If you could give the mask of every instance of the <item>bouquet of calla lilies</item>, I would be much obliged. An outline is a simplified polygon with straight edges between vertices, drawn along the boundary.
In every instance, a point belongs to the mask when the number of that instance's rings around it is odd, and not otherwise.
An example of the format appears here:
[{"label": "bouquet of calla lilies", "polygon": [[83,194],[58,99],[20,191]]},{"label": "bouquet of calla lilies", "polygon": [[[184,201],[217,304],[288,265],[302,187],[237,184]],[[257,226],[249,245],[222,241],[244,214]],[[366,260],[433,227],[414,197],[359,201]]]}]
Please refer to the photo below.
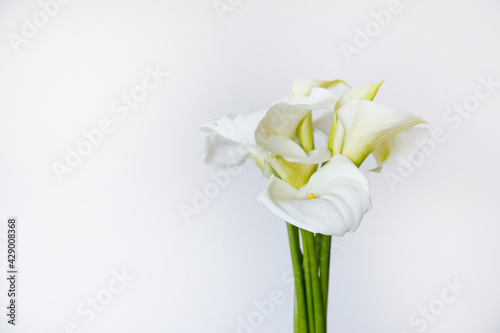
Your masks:
[{"label": "bouquet of calla lilies", "polygon": [[[382,83],[373,83],[357,88],[351,88],[345,81],[297,80],[292,85],[290,96],[283,99],[260,111],[221,117],[202,126],[202,130],[208,132],[206,143],[206,163],[222,167],[229,167],[241,164],[248,158],[253,158],[269,181],[257,200],[286,222],[289,238],[295,283],[294,333],[323,333],[327,331],[327,315],[331,237],[356,231],[363,217],[371,208],[370,190],[368,178],[358,169],[369,155],[373,155],[378,165],[371,171],[379,171],[386,165],[397,165],[406,162],[411,155],[419,151],[417,141],[428,135],[428,129],[418,125],[426,123],[421,117],[373,101]],[[347,90],[337,99],[334,93],[341,86],[347,86]],[[319,145],[314,139],[323,137]]]}]

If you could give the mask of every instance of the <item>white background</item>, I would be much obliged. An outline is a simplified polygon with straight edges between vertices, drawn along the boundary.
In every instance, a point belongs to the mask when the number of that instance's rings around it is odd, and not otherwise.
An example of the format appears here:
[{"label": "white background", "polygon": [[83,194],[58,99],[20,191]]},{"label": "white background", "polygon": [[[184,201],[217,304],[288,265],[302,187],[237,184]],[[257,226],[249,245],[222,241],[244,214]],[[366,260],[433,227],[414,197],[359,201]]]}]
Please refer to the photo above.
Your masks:
[{"label": "white background", "polygon": [[[253,330],[257,332],[292,332],[292,294],[285,274],[291,266],[285,225],[255,200],[266,182],[252,161],[247,164],[211,202],[188,222],[181,215],[179,205],[191,205],[196,192],[212,181],[209,173],[216,170],[203,164],[203,134],[198,129],[201,123],[228,113],[257,110],[286,95],[294,78],[343,79],[355,86],[386,80],[375,100],[423,116],[433,128],[444,129],[447,139],[392,190],[384,174],[367,173],[372,161],[363,166],[371,182],[374,206],[357,232],[334,242],[329,313],[330,333],[412,333],[423,327],[409,324],[410,315],[438,299],[446,286],[444,280],[457,281],[468,288],[424,329],[426,333],[463,332],[499,333],[500,327],[500,246],[498,161],[500,86],[458,126],[442,118],[447,109],[473,95],[481,77],[500,81],[499,1],[459,1],[401,0],[401,11],[348,62],[339,46],[344,42],[353,45],[356,31],[375,19],[369,13],[387,8],[389,1],[288,1],[234,0],[232,10],[218,15],[211,0],[183,1],[124,0],[120,1],[75,0],[60,6],[59,12],[15,53],[8,33],[21,34],[24,16],[30,20],[41,9],[37,1],[0,1],[0,222],[0,233],[5,233],[7,216],[19,217],[19,292],[18,325],[14,328],[6,324],[6,279],[0,283],[0,332],[61,333],[73,321],[83,333],[136,332],[237,332],[238,318],[245,320],[257,310],[253,302],[268,300],[272,291],[281,291],[287,300]],[[51,166],[54,161],[64,163],[68,146],[74,149],[84,138],[82,131],[95,129],[104,117],[113,120],[114,130],[60,183]],[[141,83],[148,66],[171,73],[125,120],[111,111],[112,102]],[[107,287],[115,272],[123,269],[135,279],[91,320],[77,314],[77,308]],[[0,270],[6,271],[5,239],[0,238]]]}]

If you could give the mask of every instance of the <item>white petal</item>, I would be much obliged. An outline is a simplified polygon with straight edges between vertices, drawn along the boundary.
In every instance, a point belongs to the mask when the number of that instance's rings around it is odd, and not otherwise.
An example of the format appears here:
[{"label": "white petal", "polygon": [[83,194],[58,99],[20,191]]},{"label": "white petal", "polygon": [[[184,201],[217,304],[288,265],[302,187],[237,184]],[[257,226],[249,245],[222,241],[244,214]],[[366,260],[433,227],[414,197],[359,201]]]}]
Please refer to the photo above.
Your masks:
[{"label": "white petal", "polygon": [[379,89],[383,81],[377,83],[370,83],[364,86],[351,89],[345,92],[340,98],[335,107],[336,110],[339,109],[350,102],[357,99],[364,100],[373,100]]},{"label": "white petal", "polygon": [[[411,127],[425,122],[422,118],[407,112],[398,110],[378,103],[366,100],[356,100],[346,105],[338,110],[338,115],[344,129],[345,133],[343,137],[342,149],[341,153],[347,156],[358,165],[379,145],[395,135]],[[337,140],[337,133],[334,139]]]},{"label": "white petal", "polygon": [[332,156],[331,152],[328,148],[324,147],[323,148],[319,148],[312,151],[307,154],[307,157],[300,158],[296,158],[288,156],[283,156],[284,159],[290,162],[304,163],[307,164],[321,164],[331,159]]},{"label": "white petal", "polygon": [[262,150],[255,146],[251,146],[247,148],[247,149],[249,156],[253,158],[266,177],[270,177],[274,172],[266,159],[267,158],[269,154],[267,152],[263,152]]},{"label": "white petal", "polygon": [[335,99],[333,95],[325,89],[321,88],[314,88],[310,96],[304,97],[294,97],[289,101],[276,104],[270,108],[262,120],[259,125],[259,130],[264,132],[269,135],[277,135],[287,137],[291,139],[295,135],[297,127],[300,122],[310,110],[333,109],[335,104]]},{"label": "white petal", "polygon": [[328,193],[337,183],[346,181],[351,179],[364,191],[368,193],[369,191],[369,183],[366,177],[353,163],[350,159],[343,155],[339,154],[333,156],[329,162],[322,167],[319,171],[312,175],[308,183],[300,189],[302,195],[306,197],[311,193],[313,193],[318,196],[321,196]]},{"label": "white petal", "polygon": [[[274,213],[288,222],[300,228],[316,233],[320,233],[328,235],[342,236],[347,232],[352,232],[357,229],[364,215],[371,207],[368,180],[349,159],[341,155],[335,155],[330,162],[313,175],[308,183],[298,190],[287,183],[273,176],[270,180],[266,188],[257,199],[266,206]],[[312,192],[317,198],[308,201],[307,196]]]},{"label": "white petal", "polygon": [[313,124],[314,132],[317,133],[323,137],[328,141],[328,140],[332,126],[334,114],[333,112],[326,112],[315,120],[314,119]]},{"label": "white petal", "polygon": [[347,104],[337,111],[337,116],[342,109],[342,118],[337,123],[333,145],[333,150],[334,154],[342,153],[345,139],[356,117],[359,104],[360,101],[355,101]]},{"label": "white petal", "polygon": [[274,135],[267,135],[257,131],[256,136],[257,145],[264,151],[274,155],[279,155],[289,162],[294,162],[312,164],[320,164],[329,160],[332,156],[330,150],[326,147],[313,150],[307,154],[299,144],[293,140],[285,137]]},{"label": "white petal", "polygon": [[371,171],[380,171],[383,166],[388,165],[398,166],[405,163],[421,151],[425,140],[429,138],[430,134],[429,129],[422,127],[412,127],[394,136],[378,146],[373,153],[374,156],[378,164],[376,169]]},{"label": "white petal", "polygon": [[257,131],[256,136],[256,141],[258,146],[263,150],[273,154],[277,154],[283,156],[284,158],[288,157],[293,158],[304,158],[308,156],[301,146],[291,139],[286,137],[275,135],[267,135]]},{"label": "white petal", "polygon": [[341,122],[339,120],[337,111],[341,108],[349,104],[351,101],[359,99],[360,100],[373,100],[379,89],[383,81],[379,83],[371,83],[361,87],[351,89],[344,93],[338,101],[335,106],[334,111],[334,116],[332,120],[332,129],[330,133],[328,145],[332,150],[334,154],[341,153],[342,149],[345,132]]},{"label": "white petal", "polygon": [[255,144],[254,133],[257,128],[259,123],[266,114],[267,110],[263,110],[259,111],[239,114],[235,116],[227,115],[213,121],[208,122],[202,125],[200,129],[208,132],[215,133],[225,138],[241,144]]},{"label": "white petal", "polygon": [[217,135],[218,134],[211,134],[206,137],[205,146],[205,163],[222,168],[226,168],[241,165],[249,156],[247,150],[240,144]]}]

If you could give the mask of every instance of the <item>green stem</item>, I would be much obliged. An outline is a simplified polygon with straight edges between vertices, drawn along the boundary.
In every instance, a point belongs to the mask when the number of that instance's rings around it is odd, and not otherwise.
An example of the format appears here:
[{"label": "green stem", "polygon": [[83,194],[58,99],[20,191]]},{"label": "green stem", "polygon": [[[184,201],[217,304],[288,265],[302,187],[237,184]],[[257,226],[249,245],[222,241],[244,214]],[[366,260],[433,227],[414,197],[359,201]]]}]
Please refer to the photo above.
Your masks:
[{"label": "green stem", "polygon": [[307,261],[309,265],[309,272],[305,272],[307,284],[307,276],[309,276],[310,289],[312,290],[312,302],[315,333],[326,333],[326,321],[322,297],[318,262],[316,256],[316,250],[314,234],[306,230],[302,230],[302,234],[304,246],[304,261]]},{"label": "green stem", "polygon": [[330,262],[331,242],[331,236],[323,235],[322,239],[320,255],[320,271],[321,287],[323,299],[324,308],[325,316],[326,318],[327,312],[328,299],[329,279]]},{"label": "green stem", "polygon": [[311,258],[314,253],[311,256],[310,249],[307,245],[308,239],[304,234],[309,232],[301,229],[302,240],[304,251],[304,260],[303,260],[305,288],[306,292],[307,309],[308,313],[309,325],[309,329],[311,333],[316,333],[315,324],[314,299],[313,292],[311,274]]},{"label": "green stem", "polygon": [[296,303],[294,307],[294,319],[295,327],[294,332],[301,333],[308,333],[308,317],[306,301],[306,295],[302,270],[303,260],[303,256],[300,247],[299,233],[298,228],[288,223],[287,222],[287,227],[290,245],[294,276],[295,284],[295,293]]},{"label": "green stem", "polygon": [[[321,248],[322,240],[324,235],[323,234],[317,233],[315,236],[315,242],[316,254],[316,258],[320,264],[321,254]],[[320,273],[319,271],[318,274]]]}]

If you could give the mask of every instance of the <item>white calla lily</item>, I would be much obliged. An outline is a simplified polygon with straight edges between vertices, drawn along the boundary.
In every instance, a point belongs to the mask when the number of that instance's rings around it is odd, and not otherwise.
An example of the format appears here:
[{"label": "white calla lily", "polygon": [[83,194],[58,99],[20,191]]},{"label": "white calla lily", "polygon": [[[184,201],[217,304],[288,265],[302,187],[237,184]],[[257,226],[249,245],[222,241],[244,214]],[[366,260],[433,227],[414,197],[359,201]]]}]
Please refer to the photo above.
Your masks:
[{"label": "white calla lily", "polygon": [[387,165],[400,166],[405,164],[414,157],[415,154],[419,153],[422,149],[421,145],[425,140],[429,138],[430,134],[429,130],[424,127],[412,127],[394,136],[378,146],[373,153],[373,155],[377,162],[377,167],[371,171],[380,172],[383,167]]},{"label": "white calla lily", "polygon": [[234,116],[226,115],[215,120],[208,122],[201,126],[201,129],[206,131],[213,132],[223,137],[235,142],[245,144],[254,144],[255,142],[254,137],[253,139],[254,132],[258,125],[265,115],[268,110],[259,110],[261,111],[241,113]]},{"label": "white calla lily", "polygon": [[[408,155],[418,149],[415,142],[416,138],[422,140],[428,135],[428,131],[423,128],[410,128],[418,124],[426,122],[422,119],[405,112],[398,111],[391,114],[395,116],[392,120],[390,112],[386,114],[384,119],[377,118],[371,125],[378,126],[375,124],[385,124],[386,128],[378,128],[378,135],[371,136],[372,139],[376,138],[371,146],[366,145],[366,142],[357,142],[353,139],[350,140],[352,145],[364,146],[368,150],[374,149],[373,154],[377,161],[378,165],[373,171],[380,171],[384,165],[401,165],[401,162],[406,160]],[[373,83],[360,87],[351,89],[343,94],[336,104],[334,112],[329,112],[314,121],[314,131],[325,137],[329,137],[329,142],[328,146],[332,149],[333,153],[342,153],[354,158],[354,154],[348,149],[354,149],[347,144],[348,150],[344,150],[344,140],[347,134],[343,122],[351,129],[353,121],[356,117],[357,109],[354,104],[348,107],[344,107],[356,100],[372,101],[377,93],[383,81],[377,83]],[[343,123],[339,121],[339,110],[342,109],[343,117],[342,115]],[[400,116],[406,117],[406,120],[411,119],[409,124],[404,125],[404,121]],[[363,162],[361,156],[356,162],[358,165]],[[365,139],[369,140],[370,135],[365,132]],[[377,131],[372,128],[372,134]],[[393,122],[386,122],[388,119]],[[387,109],[397,110],[387,107]],[[367,120],[367,124],[371,121]]]},{"label": "white calla lily", "polygon": [[[275,104],[268,111],[259,124],[255,134],[255,139],[257,144],[263,152],[267,153],[267,160],[280,177],[291,184],[296,185],[301,185],[308,180],[311,174],[315,172],[319,164],[327,161],[332,157],[331,152],[327,147],[314,150],[306,150],[301,143],[298,134],[298,129],[304,119],[310,114],[311,110],[332,109],[334,108],[336,101],[333,95],[327,90],[323,88],[314,88],[308,96],[300,96],[291,98],[287,101]],[[312,125],[310,136],[312,141]]]},{"label": "white calla lily", "polygon": [[[272,106],[267,112],[260,122],[255,133],[255,138],[257,145],[272,154],[277,154],[283,156],[286,160],[298,162],[298,159],[307,158],[307,154],[298,142],[297,133],[297,128],[301,122],[311,110],[328,109],[333,109],[336,101],[332,94],[325,89],[319,88],[314,88],[310,95],[305,97],[301,96],[292,98],[288,101],[279,103]],[[325,160],[319,163],[326,161],[331,157],[331,155]],[[310,161],[304,161],[305,164]]]},{"label": "white calla lily", "polygon": [[335,107],[335,111],[339,109],[343,106],[354,100],[373,100],[383,82],[382,81],[378,83],[370,83],[364,86],[350,89],[343,94],[338,101]]},{"label": "white calla lily", "polygon": [[301,121],[307,114],[310,110],[333,109],[336,103],[336,99],[328,90],[321,88],[314,88],[309,96],[304,96],[294,97],[289,100],[275,104],[268,110],[260,122],[257,135],[276,135],[293,139],[296,134],[297,127]]},{"label": "white calla lily", "polygon": [[413,114],[367,100],[355,100],[345,105],[338,110],[338,114],[339,120],[335,134],[333,150],[334,154],[340,153],[350,158],[358,166],[381,144],[395,135],[407,129],[419,124],[425,123],[425,120]]},{"label": "white calla lily", "polygon": [[339,121],[337,111],[345,105],[349,103],[354,100],[373,100],[377,93],[383,81],[382,81],[378,83],[371,83],[364,86],[350,89],[343,94],[337,102],[335,106],[333,118],[332,120],[330,134],[328,143],[328,147],[334,152],[334,140],[338,125]]},{"label": "white calla lily", "polygon": [[[329,89],[344,84],[350,88],[344,81],[298,80],[293,83],[290,96],[274,103],[269,109],[235,116],[225,116],[203,125],[202,129],[210,133],[206,140],[206,162],[224,167],[241,164],[250,156],[254,158],[264,173],[271,178],[257,199],[276,215],[286,221],[295,279],[295,297],[294,330],[298,332],[326,332],[331,235],[340,237],[357,230],[364,216],[372,208],[369,183],[359,168],[368,155],[373,154],[378,164],[374,171],[380,171],[383,166],[404,163],[421,150],[429,131],[425,128],[414,127],[425,122],[422,118],[372,101],[382,82],[348,90],[337,100]],[[326,148],[316,149],[314,133],[322,134],[328,143]],[[313,121],[313,115],[315,111],[326,112]]]},{"label": "white calla lily", "polygon": [[240,144],[213,133],[212,133],[206,137],[205,147],[206,147],[204,162],[208,164],[223,168],[235,166],[241,164],[248,158],[249,152]]},{"label": "white calla lily", "polygon": [[[369,171],[380,172],[384,166],[399,166],[405,163],[421,150],[419,144],[425,141],[430,135],[428,128],[422,127],[413,127],[395,135],[391,138],[382,143],[374,150],[372,154],[376,160],[377,164],[375,168]],[[325,139],[328,140],[330,130],[334,115],[334,112],[327,112],[315,120],[313,125],[314,131]]]},{"label": "white calla lily", "polygon": [[207,138],[205,146],[205,161],[209,164],[221,167],[229,167],[242,164],[249,156],[253,156],[258,162],[264,158],[259,155],[259,151],[255,149],[255,130],[262,119],[268,110],[261,110],[256,112],[242,113],[235,116],[227,115],[206,123],[201,126],[201,130],[211,133]]},{"label": "white calla lily", "polygon": [[325,109],[333,109],[336,101],[332,94],[323,88],[314,88],[309,96],[302,96],[286,98],[273,105],[269,109],[248,113],[242,113],[235,116],[224,116],[216,120],[204,124],[201,129],[213,134],[206,140],[206,162],[220,167],[227,167],[241,164],[250,156],[254,158],[265,174],[269,176],[273,172],[269,168],[269,164],[274,165],[279,169],[283,170],[291,166],[279,166],[281,159],[276,159],[278,155],[284,158],[284,163],[302,163],[304,168],[313,172],[315,167],[331,158],[331,153],[327,148],[306,152],[297,141],[297,128],[301,122],[310,110]]},{"label": "white calla lily", "polygon": [[[371,208],[368,180],[359,170],[353,162],[343,155],[335,155],[329,162],[318,171],[312,175],[307,183],[298,189],[286,182],[276,177],[272,176],[266,188],[257,199],[279,217],[296,226],[314,233],[320,233],[326,235],[342,236],[347,232],[354,232],[358,227],[363,217]],[[312,194],[316,199],[309,199]]]}]

